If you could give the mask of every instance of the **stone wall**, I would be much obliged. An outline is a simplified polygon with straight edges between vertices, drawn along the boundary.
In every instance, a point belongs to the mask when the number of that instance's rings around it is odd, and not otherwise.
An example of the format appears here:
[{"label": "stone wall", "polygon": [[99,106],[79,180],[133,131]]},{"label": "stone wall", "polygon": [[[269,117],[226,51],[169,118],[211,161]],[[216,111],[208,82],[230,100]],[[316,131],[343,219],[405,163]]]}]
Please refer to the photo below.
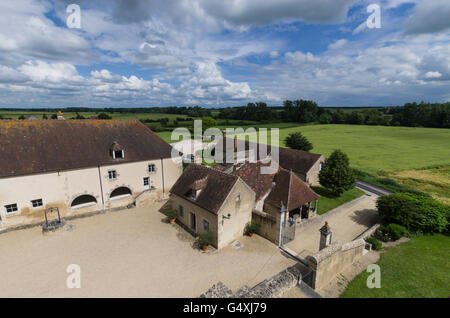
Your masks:
[{"label": "stone wall", "polygon": [[308,262],[313,275],[312,280],[311,287],[317,290],[323,287],[339,273],[359,259],[362,255],[366,245],[364,239],[359,239],[343,244],[342,242],[338,241],[332,244],[315,254],[307,257]]},{"label": "stone wall", "polygon": [[258,235],[262,236],[270,241],[275,243],[277,240],[277,222],[275,217],[271,215],[264,212],[254,210],[252,214],[252,222],[255,222],[261,225]]},{"label": "stone wall", "polygon": [[233,293],[227,286],[220,282],[214,285],[206,292],[199,297],[203,298],[273,298],[282,296],[286,292],[298,284],[301,279],[301,274],[299,270],[296,266],[292,266],[264,281],[252,288],[245,286]]}]

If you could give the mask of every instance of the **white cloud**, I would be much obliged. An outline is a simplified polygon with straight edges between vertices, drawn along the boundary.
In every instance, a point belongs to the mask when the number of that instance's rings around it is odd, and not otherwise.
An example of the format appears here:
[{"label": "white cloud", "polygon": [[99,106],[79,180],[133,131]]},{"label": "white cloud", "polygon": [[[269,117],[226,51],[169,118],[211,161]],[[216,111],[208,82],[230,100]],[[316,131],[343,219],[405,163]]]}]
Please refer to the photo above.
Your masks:
[{"label": "white cloud", "polygon": [[426,78],[431,79],[443,77],[441,76],[443,75],[439,72],[436,71],[432,72],[434,71],[430,71],[425,74],[425,75]]},{"label": "white cloud", "polygon": [[329,49],[338,49],[346,45],[344,44],[347,44],[348,40],[346,39],[340,39],[336,41],[328,46]]}]

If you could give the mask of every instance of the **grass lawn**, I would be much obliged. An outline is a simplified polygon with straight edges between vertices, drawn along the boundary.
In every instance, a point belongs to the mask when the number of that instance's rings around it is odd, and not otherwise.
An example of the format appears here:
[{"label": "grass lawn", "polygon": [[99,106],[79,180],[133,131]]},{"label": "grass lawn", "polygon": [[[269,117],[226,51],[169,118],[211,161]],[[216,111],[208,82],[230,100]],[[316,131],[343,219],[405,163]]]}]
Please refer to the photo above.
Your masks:
[{"label": "grass lawn", "polygon": [[367,288],[366,283],[367,277],[371,274],[364,272],[356,277],[349,285],[341,297],[358,298],[395,298],[404,297],[408,298],[429,297],[433,297],[446,298],[450,296],[450,264],[449,260],[450,252],[450,236],[441,234],[417,237],[408,242],[395,247],[388,248],[386,252],[381,255],[381,259],[377,263],[381,269],[381,289],[371,289]]},{"label": "grass lawn", "polygon": [[340,197],[335,197],[326,189],[322,187],[313,187],[314,191],[321,196],[318,201],[318,209],[317,214],[321,215],[345,203],[355,199],[365,194],[363,191],[355,187],[355,188],[349,190],[344,192]]}]

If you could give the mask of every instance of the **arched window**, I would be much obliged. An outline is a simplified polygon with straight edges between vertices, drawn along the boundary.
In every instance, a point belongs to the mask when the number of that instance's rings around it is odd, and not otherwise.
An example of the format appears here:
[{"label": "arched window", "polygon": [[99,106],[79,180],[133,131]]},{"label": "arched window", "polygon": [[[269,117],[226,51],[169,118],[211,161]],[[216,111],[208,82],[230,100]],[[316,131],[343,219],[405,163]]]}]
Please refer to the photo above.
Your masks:
[{"label": "arched window", "polygon": [[76,198],[72,201],[71,207],[74,208],[79,208],[95,205],[97,202],[96,198],[90,195],[83,195]]},{"label": "arched window", "polygon": [[120,187],[116,189],[110,194],[110,199],[118,199],[126,197],[131,196],[132,192],[128,187]]}]

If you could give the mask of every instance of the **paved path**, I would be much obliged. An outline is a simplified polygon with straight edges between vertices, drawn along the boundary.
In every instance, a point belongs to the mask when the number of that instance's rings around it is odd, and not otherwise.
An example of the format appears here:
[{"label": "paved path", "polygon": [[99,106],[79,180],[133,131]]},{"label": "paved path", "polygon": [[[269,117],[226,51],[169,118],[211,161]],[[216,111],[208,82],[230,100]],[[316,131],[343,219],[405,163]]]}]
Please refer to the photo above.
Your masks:
[{"label": "paved path", "polygon": [[320,234],[319,230],[324,224],[327,221],[332,231],[332,241],[339,240],[343,242],[351,241],[373,225],[376,224],[379,218],[376,209],[376,199],[379,197],[371,193],[347,203],[323,215],[318,216],[304,224],[300,224],[296,229],[296,235],[295,240],[286,244],[287,247],[297,252],[300,256],[305,257],[319,251]]}]

